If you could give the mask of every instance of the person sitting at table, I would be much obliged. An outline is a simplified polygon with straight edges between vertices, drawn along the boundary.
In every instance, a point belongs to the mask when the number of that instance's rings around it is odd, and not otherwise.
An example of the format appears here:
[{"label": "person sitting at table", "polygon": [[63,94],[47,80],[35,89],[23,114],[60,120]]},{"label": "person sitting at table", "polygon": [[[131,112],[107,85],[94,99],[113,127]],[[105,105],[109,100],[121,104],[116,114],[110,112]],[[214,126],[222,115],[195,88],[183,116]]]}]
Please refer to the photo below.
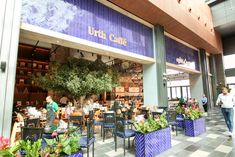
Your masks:
[{"label": "person sitting at table", "polygon": [[47,125],[50,126],[52,125],[54,120],[55,120],[56,114],[56,113],[58,110],[58,104],[55,102],[53,100],[51,96],[47,96],[46,99],[47,104],[46,109],[47,107],[46,119]]},{"label": "person sitting at table", "polygon": [[119,111],[122,107],[119,100],[119,97],[117,96],[111,109],[113,111],[116,113],[118,112],[118,109]]},{"label": "person sitting at table", "polygon": [[93,109],[99,109],[100,107],[100,103],[99,105],[98,100],[95,100],[93,104]]},{"label": "person sitting at table", "polygon": [[91,100],[89,99],[85,99],[85,102],[83,106],[83,111],[85,115],[88,115],[89,113],[89,111],[93,110],[93,106]]},{"label": "person sitting at table", "polygon": [[64,95],[62,95],[62,98],[60,100],[60,104],[63,108],[64,107],[66,106],[68,102],[68,98]]}]

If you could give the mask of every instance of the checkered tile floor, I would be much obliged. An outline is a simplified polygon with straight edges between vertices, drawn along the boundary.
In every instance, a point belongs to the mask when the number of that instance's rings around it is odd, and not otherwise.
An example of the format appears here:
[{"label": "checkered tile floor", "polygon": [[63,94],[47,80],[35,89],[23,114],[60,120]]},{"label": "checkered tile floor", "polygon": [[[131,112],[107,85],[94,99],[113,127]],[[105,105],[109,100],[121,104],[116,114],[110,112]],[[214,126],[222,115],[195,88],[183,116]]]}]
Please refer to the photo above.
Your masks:
[{"label": "checkered tile floor", "polygon": [[[214,108],[208,115],[206,119],[206,126],[207,132],[197,137],[189,137],[185,136],[183,132],[180,130],[178,136],[175,135],[175,132],[172,132],[172,148],[160,154],[159,157],[235,157],[235,136],[232,138],[228,137],[227,127],[226,127],[223,116],[222,116],[221,112],[218,108]],[[120,138],[118,138],[118,148],[116,152],[114,150],[114,139],[111,133],[107,135],[104,143],[100,135],[100,130],[98,127],[97,130],[95,146],[95,157],[124,157],[123,150],[123,140]],[[126,148],[126,157],[135,157],[135,148],[131,145],[130,149]],[[86,150],[83,150],[84,156],[86,156]],[[128,142],[126,140],[126,147]],[[90,150],[90,157],[92,153]]]}]

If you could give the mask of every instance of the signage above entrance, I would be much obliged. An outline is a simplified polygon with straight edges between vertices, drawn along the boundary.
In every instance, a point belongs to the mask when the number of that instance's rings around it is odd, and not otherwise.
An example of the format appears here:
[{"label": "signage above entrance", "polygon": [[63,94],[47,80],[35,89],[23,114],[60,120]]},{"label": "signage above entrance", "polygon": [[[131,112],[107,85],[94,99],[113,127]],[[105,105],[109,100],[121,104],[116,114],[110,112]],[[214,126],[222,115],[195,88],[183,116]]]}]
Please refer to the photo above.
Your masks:
[{"label": "signage above entrance", "polygon": [[152,29],[100,3],[94,0],[42,0],[23,0],[22,17],[22,22],[25,23],[37,26],[57,32],[94,42],[100,44],[123,50],[140,55],[149,57],[153,58],[153,33]]},{"label": "signage above entrance", "polygon": [[175,64],[175,65],[183,67],[194,70],[200,71],[199,66],[199,58],[198,51],[195,50],[167,36],[165,36],[166,52],[166,61],[169,63]]}]

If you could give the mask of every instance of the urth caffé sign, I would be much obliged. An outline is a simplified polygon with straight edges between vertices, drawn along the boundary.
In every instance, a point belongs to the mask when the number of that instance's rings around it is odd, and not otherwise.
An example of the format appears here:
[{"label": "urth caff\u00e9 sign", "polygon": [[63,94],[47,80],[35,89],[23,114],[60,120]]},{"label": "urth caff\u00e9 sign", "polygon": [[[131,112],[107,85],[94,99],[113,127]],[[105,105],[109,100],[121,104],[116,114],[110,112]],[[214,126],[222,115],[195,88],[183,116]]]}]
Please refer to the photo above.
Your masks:
[{"label": "urth caff\u00e9 sign", "polygon": [[110,8],[94,0],[27,0],[22,0],[22,22],[41,27],[57,32],[83,39],[100,44],[123,50],[137,54],[149,57],[154,57],[153,52],[153,33],[152,29]]},{"label": "urth caff\u00e9 sign", "polygon": [[105,30],[95,29],[94,27],[88,26],[88,31],[89,35],[91,35],[98,38],[105,40],[108,40],[115,43],[120,45],[127,46],[127,39],[123,37],[116,36],[115,34],[111,33],[109,34],[104,31]]}]

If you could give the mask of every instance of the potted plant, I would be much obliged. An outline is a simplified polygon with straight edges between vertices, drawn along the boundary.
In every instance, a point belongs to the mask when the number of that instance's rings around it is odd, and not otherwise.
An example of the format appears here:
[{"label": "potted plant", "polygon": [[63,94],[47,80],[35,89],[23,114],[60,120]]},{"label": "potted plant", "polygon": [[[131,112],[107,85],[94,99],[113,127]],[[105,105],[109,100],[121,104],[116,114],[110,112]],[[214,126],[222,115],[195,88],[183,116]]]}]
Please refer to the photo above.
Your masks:
[{"label": "potted plant", "polygon": [[[21,157],[21,156],[28,157],[38,157],[40,156],[41,146],[42,139],[40,139],[32,143],[33,142],[21,140],[17,141],[14,145],[10,147],[9,144],[8,139],[3,137],[1,137],[0,140],[0,156],[7,157],[16,157],[14,156]],[[20,152],[18,151],[21,150]],[[20,155],[23,154],[25,155]]]},{"label": "potted plant", "polygon": [[58,135],[58,133],[53,131],[52,136],[56,138],[50,139],[45,139],[47,145],[44,149],[43,153],[45,154],[49,154],[50,156],[59,157],[63,156],[66,157],[72,156],[75,157],[82,157],[83,155],[80,148],[80,133],[76,133],[79,131],[77,130],[72,130],[74,131],[69,130],[64,133],[65,134]]},{"label": "potted plant", "polygon": [[153,119],[150,115],[146,120],[142,115],[138,117],[134,123],[135,129],[136,127],[137,132],[135,136],[136,148],[136,157],[153,157],[170,148],[171,148],[171,138],[170,129],[168,126],[167,120],[163,114],[154,118]]},{"label": "potted plant", "polygon": [[184,105],[179,104],[176,108],[176,114],[177,112],[176,118],[178,121],[177,126],[183,128],[184,128],[184,119],[185,105],[183,104]]},{"label": "potted plant", "polygon": [[2,157],[7,156],[9,156],[10,157],[15,155],[12,153],[11,154],[9,143],[9,139],[2,136],[1,138],[0,136],[0,156],[4,156]]},{"label": "potted plant", "polygon": [[205,117],[201,116],[203,115],[203,111],[202,113],[199,108],[195,106],[191,106],[193,107],[187,108],[185,110],[185,115],[184,113],[185,119],[185,135],[190,136],[197,136],[205,132],[206,131],[205,122]]}]

